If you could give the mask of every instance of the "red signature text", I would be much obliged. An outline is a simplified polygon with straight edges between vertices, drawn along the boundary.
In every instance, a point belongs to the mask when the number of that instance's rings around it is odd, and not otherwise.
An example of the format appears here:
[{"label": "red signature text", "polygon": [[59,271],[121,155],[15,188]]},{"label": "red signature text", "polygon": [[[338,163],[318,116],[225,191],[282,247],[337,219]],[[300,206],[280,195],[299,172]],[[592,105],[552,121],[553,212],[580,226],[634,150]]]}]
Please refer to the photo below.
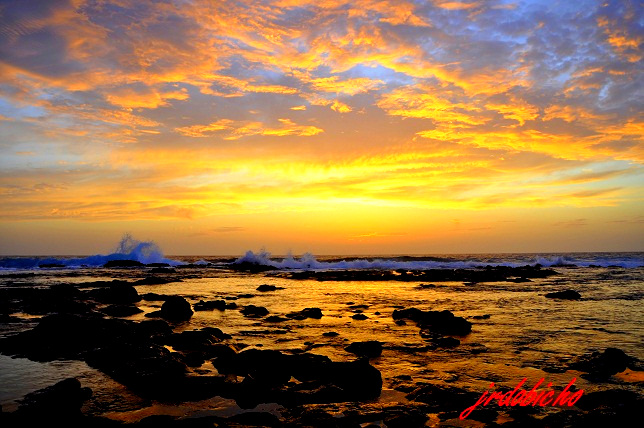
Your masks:
[{"label": "red signature text", "polygon": [[[489,391],[485,391],[475,404],[464,410],[460,415],[461,420],[467,418],[479,405],[486,406],[490,403],[497,402],[499,406],[573,406],[580,399],[584,392],[583,390],[578,390],[573,393],[569,391],[577,379],[573,378],[565,388],[555,396],[556,392],[552,390],[537,391],[546,378],[541,378],[530,391],[521,388],[526,381],[525,377],[513,390],[505,393],[495,391],[491,393]],[[549,382],[546,388],[551,388],[553,382]],[[490,385],[490,389],[494,388],[493,381]]]}]

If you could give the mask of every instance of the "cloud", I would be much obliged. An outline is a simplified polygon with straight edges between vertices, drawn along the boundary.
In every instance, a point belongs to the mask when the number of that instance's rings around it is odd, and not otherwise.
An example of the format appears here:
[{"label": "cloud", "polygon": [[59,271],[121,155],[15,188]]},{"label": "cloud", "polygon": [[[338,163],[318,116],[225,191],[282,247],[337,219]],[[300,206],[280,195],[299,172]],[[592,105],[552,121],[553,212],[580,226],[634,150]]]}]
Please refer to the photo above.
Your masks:
[{"label": "cloud", "polygon": [[[644,161],[641,54],[641,9],[628,2],[587,3],[443,1],[420,2],[371,0],[192,2],[75,1],[30,2],[4,1],[0,23],[0,161],[6,173],[0,175],[2,198],[0,217],[15,219],[63,218],[104,219],[164,218],[198,219],[214,213],[302,211],[348,205],[376,207],[439,209],[513,209],[519,207],[574,207],[638,205],[636,178]],[[35,191],[42,182],[53,186]]]}]

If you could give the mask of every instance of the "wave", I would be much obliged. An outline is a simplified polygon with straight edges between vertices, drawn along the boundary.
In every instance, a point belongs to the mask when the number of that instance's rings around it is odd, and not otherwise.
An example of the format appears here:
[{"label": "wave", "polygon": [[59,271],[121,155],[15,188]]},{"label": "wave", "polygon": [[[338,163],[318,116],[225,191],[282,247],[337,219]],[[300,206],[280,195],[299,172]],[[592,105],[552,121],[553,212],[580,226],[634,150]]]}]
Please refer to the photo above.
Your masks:
[{"label": "wave", "polygon": [[138,241],[129,234],[125,234],[112,253],[104,255],[98,254],[85,257],[6,257],[0,259],[0,268],[19,269],[31,269],[43,266],[57,266],[73,268],[76,267],[99,267],[110,261],[119,260],[134,260],[144,264],[159,263],[164,263],[175,266],[183,263],[179,261],[165,258],[161,249],[157,244],[152,241]]},{"label": "wave", "polygon": [[271,254],[264,249],[258,252],[248,251],[241,257],[236,260],[231,264],[241,266],[258,266],[283,270],[287,269],[330,270],[356,269],[367,270],[390,270],[469,269],[490,266],[497,266],[518,267],[527,265],[549,267],[612,267],[635,268],[644,266],[644,260],[641,254],[629,256],[607,254],[577,257],[569,255],[554,255],[550,256],[530,255],[515,255],[479,257],[463,256],[461,260],[451,257],[447,258],[431,257],[414,257],[412,261],[404,261],[397,257],[391,258],[355,258],[342,260],[320,261],[310,253],[305,253],[298,258],[290,254],[283,258],[272,258]]}]

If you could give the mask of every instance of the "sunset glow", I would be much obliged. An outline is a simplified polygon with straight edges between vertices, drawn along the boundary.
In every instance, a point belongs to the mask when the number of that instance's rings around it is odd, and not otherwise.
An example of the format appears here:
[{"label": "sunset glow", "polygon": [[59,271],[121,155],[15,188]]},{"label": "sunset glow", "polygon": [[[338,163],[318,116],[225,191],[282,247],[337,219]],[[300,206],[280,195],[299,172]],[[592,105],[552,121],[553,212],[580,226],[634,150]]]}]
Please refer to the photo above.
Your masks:
[{"label": "sunset glow", "polygon": [[158,242],[168,254],[232,254],[265,247],[275,253],[360,254],[544,251],[623,251],[644,249],[642,71],[643,14],[640,3],[628,1],[388,1],[382,0],[170,1],[100,0],[10,1],[0,3],[0,254],[94,254],[125,232]]}]

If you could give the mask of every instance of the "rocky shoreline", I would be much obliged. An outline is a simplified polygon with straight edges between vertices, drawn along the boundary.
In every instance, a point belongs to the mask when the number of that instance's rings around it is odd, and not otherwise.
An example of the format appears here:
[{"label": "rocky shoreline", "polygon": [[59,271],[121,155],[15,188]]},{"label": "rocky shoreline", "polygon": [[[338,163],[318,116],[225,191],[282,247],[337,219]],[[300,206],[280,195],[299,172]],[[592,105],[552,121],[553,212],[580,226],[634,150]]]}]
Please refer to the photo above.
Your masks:
[{"label": "rocky shoreline", "polygon": [[[166,271],[134,281],[121,280],[55,284],[36,287],[25,281],[0,289],[0,318],[4,324],[21,323],[12,313],[43,315],[34,327],[0,339],[0,353],[38,361],[79,360],[109,376],[142,398],[173,402],[201,400],[217,396],[233,400],[242,409],[250,410],[226,418],[214,416],[184,418],[165,415],[153,415],[127,425],[244,427],[248,426],[303,427],[405,427],[440,426],[441,422],[457,419],[460,412],[475,403],[481,393],[445,383],[429,383],[402,376],[387,380],[404,399],[394,402],[379,401],[383,388],[383,375],[369,360],[377,359],[391,345],[375,340],[347,343],[345,350],[356,357],[350,361],[340,361],[308,351],[296,352],[291,349],[260,349],[242,346],[235,337],[215,326],[186,330],[185,325],[197,311],[239,311],[243,316],[268,325],[322,318],[325,310],[314,307],[304,308],[280,315],[272,314],[270,308],[249,304],[239,305],[232,300],[201,300],[193,305],[183,297],[151,293],[139,295],[135,286],[181,281],[183,277],[175,272]],[[616,388],[587,394],[575,408],[544,414],[541,409],[514,407],[507,410],[501,423],[500,410],[491,407],[474,411],[467,421],[478,426],[593,426],[597,423],[627,421],[643,403],[642,395],[627,389]],[[93,393],[76,379],[68,379],[24,397],[17,411],[0,413],[1,426],[22,426],[59,420],[69,426],[118,426],[121,422],[104,417],[83,414],[80,407]],[[471,333],[473,323],[446,310],[438,311],[391,307],[391,316],[396,324],[413,323],[426,344],[423,350],[460,347],[460,340]],[[550,269],[505,268],[458,271],[397,272],[388,274],[405,281],[445,280],[517,282],[556,274]],[[608,348],[600,352],[578,356],[560,365],[559,370],[576,370],[592,382],[605,382],[623,370],[642,371],[641,363],[618,349]],[[288,277],[300,279],[303,275],[320,280],[379,280],[373,272],[289,272]],[[142,311],[135,305],[142,301],[162,302],[159,310],[145,314],[146,319],[136,321],[125,318]],[[281,407],[279,414],[252,410],[264,403],[275,403]],[[354,320],[369,319],[361,312],[369,305],[353,304]],[[263,285],[256,288],[259,293],[280,292],[281,287]],[[205,374],[198,369],[205,363],[211,363],[217,372]],[[338,332],[328,331],[320,339],[332,339]],[[545,297],[571,298],[569,294]],[[470,317],[474,323],[486,316]]]}]

